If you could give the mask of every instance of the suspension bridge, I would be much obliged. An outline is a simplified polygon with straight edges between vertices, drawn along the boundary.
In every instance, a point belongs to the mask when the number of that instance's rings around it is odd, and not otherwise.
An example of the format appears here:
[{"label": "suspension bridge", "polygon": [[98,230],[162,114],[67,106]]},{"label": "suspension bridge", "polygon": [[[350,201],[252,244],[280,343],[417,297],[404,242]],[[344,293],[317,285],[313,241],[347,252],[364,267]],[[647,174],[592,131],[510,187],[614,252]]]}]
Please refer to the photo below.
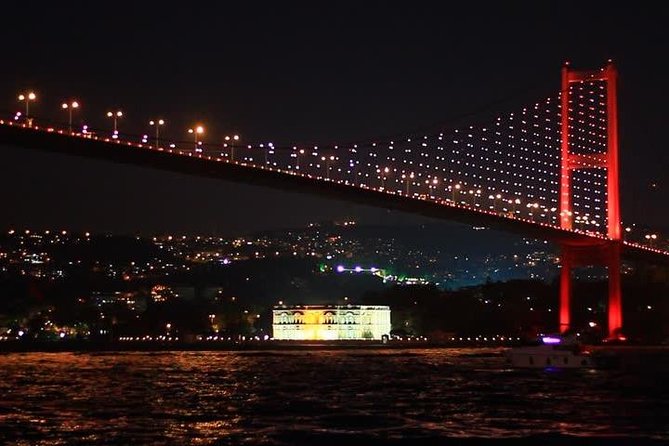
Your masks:
[{"label": "suspension bridge", "polygon": [[227,137],[219,144],[201,142],[197,128],[192,129],[193,140],[172,142],[160,139],[158,121],[154,122],[156,136],[121,134],[116,127],[115,112],[110,112],[114,122],[114,131],[72,127],[72,103],[62,106],[70,111],[68,125],[28,115],[29,97],[22,95],[27,111],[0,119],[0,144],[50,151],[309,193],[509,231],[524,235],[553,241],[560,246],[560,300],[559,323],[563,332],[571,326],[572,268],[590,265],[607,266],[609,281],[608,306],[608,333],[616,337],[622,327],[621,255],[666,263],[669,259],[669,246],[662,234],[621,219],[619,194],[617,71],[611,62],[601,69],[589,71],[576,70],[567,65],[562,68],[562,85],[559,91],[523,108],[496,117],[485,122],[441,131],[398,138],[336,145],[282,145],[270,143],[241,144],[237,138]]}]

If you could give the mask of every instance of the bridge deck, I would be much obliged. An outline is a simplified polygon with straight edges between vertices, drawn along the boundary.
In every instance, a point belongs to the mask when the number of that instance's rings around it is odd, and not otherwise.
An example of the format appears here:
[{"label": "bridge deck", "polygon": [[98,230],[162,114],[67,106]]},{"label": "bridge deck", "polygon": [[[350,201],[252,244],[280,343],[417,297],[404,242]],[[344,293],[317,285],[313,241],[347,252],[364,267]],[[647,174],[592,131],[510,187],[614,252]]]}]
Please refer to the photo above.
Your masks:
[{"label": "bridge deck", "polygon": [[[378,207],[423,215],[429,217],[496,229],[563,244],[588,246],[609,244],[609,239],[578,232],[563,230],[551,225],[507,216],[496,212],[459,205],[450,202],[415,198],[395,193],[360,187],[349,183],[314,178],[310,176],[221,159],[205,155],[194,155],[189,152],[153,148],[147,145],[136,144],[115,140],[93,138],[82,135],[73,135],[51,129],[29,128],[0,120],[0,144],[116,162],[186,174],[274,188],[293,192],[306,193]],[[669,262],[669,253],[624,241],[624,256],[656,261]]]}]

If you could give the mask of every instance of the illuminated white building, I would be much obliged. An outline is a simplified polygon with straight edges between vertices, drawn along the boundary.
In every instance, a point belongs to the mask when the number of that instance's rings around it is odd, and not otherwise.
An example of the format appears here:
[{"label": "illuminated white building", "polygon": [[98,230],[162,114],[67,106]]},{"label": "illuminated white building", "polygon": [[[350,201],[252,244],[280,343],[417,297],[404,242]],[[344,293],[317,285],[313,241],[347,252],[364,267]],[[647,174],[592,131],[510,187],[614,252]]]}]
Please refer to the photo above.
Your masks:
[{"label": "illuminated white building", "polygon": [[273,338],[277,340],[381,340],[388,337],[391,329],[390,316],[390,308],[386,306],[340,305],[309,305],[307,306],[284,306],[276,307],[273,311]]}]

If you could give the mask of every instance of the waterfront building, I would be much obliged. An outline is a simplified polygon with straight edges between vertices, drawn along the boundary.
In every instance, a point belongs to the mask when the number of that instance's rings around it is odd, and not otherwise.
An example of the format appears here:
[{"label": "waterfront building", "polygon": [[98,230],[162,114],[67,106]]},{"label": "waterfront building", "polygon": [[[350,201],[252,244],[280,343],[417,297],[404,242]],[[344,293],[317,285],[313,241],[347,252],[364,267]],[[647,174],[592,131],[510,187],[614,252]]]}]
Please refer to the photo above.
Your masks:
[{"label": "waterfront building", "polygon": [[391,330],[390,315],[390,306],[340,305],[281,306],[274,307],[273,314],[273,338],[277,340],[378,340],[387,339]]}]

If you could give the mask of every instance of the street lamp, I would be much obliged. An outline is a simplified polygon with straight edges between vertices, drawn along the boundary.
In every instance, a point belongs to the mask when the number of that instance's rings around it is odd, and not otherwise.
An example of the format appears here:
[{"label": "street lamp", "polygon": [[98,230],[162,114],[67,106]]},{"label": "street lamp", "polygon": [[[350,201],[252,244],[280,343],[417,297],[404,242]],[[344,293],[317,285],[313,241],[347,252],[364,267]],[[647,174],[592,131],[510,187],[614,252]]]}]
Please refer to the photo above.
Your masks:
[{"label": "street lamp", "polygon": [[150,120],[149,123],[150,126],[155,126],[155,145],[156,149],[159,148],[159,132],[160,126],[161,126],[165,125],[165,121],[162,119],[159,119],[155,120]]},{"label": "street lamp", "polygon": [[68,111],[68,116],[69,132],[72,133],[72,116],[73,110],[79,108],[79,105],[77,101],[73,101],[68,104],[69,103],[62,103],[62,109]]},{"label": "street lamp", "polygon": [[116,110],[118,111],[111,111],[107,112],[107,117],[112,118],[113,120],[113,133],[112,138],[116,139],[117,137],[118,139],[117,120],[120,119],[123,115],[123,114],[121,110]]},{"label": "street lamp", "polygon": [[224,143],[224,147],[228,147],[228,143],[230,145],[231,161],[234,161],[234,143],[239,141],[240,138],[239,135],[235,135],[229,136],[225,135],[224,139],[227,143]]},{"label": "street lamp", "polygon": [[434,198],[433,190],[436,190],[438,184],[438,180],[437,177],[435,177],[430,181],[432,182],[428,182],[429,194],[430,198]]},{"label": "street lamp", "polygon": [[193,128],[188,128],[188,133],[194,135],[195,148],[195,152],[202,152],[201,143],[202,142],[198,140],[198,135],[202,135],[204,132],[204,127],[200,125],[198,125]]},{"label": "street lamp", "polygon": [[402,179],[406,180],[405,181],[406,193],[405,191],[406,196],[409,196],[409,193],[410,181],[414,179],[415,176],[413,172],[408,175],[404,174],[402,174]]},{"label": "street lamp", "polygon": [[296,170],[299,170],[300,168],[300,155],[302,155],[306,152],[305,151],[304,149],[299,149],[298,151],[295,147],[296,151],[295,153],[296,163]]},{"label": "street lamp", "polygon": [[527,207],[529,216],[535,217],[534,216],[533,209],[536,210],[539,208],[539,203],[535,203],[529,203],[525,206]]},{"label": "street lamp", "polygon": [[455,199],[456,189],[458,192],[461,188],[461,184],[459,183],[452,186],[451,185],[452,197],[452,201],[455,205],[456,200]]},{"label": "street lamp", "polygon": [[472,205],[475,207],[478,207],[477,199],[480,194],[481,194],[481,190],[479,189],[477,190],[469,190],[468,193],[473,196],[473,201]]},{"label": "street lamp", "polygon": [[553,207],[549,209],[549,210],[551,214],[548,214],[548,223],[550,224],[554,224],[553,220],[558,218],[553,215],[557,212],[557,208],[555,207]]},{"label": "street lamp", "polygon": [[264,144],[260,144],[260,147],[263,148],[265,165],[269,165],[269,160],[268,158],[269,154],[273,154],[274,145],[271,142],[267,144],[266,148]]},{"label": "street lamp", "polygon": [[336,156],[332,155],[328,157],[326,156],[321,157],[321,161],[325,161],[326,171],[326,179],[330,180],[330,161],[334,161]]},{"label": "street lamp", "polygon": [[26,111],[25,113],[27,119],[29,116],[29,105],[30,101],[35,101],[36,99],[36,95],[33,91],[26,93],[22,93],[18,95],[18,100],[24,102],[25,102]]},{"label": "street lamp", "polygon": [[649,241],[649,245],[652,249],[654,246],[654,242],[657,238],[657,235],[655,234],[646,234],[645,237],[645,239]]},{"label": "street lamp", "polygon": [[497,211],[497,200],[501,199],[501,194],[492,195],[491,193],[488,198],[490,201],[491,199],[493,203],[491,207],[494,211]]},{"label": "street lamp", "polygon": [[386,177],[389,173],[390,171],[391,170],[387,167],[383,168],[376,171],[380,173],[381,181],[381,189],[384,190],[385,190],[385,183]]}]

